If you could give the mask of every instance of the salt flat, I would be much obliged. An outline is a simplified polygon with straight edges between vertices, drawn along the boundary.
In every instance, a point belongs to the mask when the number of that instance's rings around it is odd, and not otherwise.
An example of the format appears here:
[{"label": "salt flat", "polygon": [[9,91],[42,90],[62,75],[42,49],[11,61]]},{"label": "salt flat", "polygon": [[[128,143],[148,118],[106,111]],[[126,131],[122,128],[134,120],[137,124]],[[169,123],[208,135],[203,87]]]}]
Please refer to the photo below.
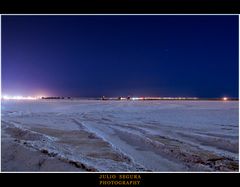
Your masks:
[{"label": "salt flat", "polygon": [[116,101],[78,100],[37,100],[31,101],[9,100],[2,100],[1,119],[2,141],[2,161],[1,166],[3,171],[124,171],[238,171],[239,141],[238,101]]}]

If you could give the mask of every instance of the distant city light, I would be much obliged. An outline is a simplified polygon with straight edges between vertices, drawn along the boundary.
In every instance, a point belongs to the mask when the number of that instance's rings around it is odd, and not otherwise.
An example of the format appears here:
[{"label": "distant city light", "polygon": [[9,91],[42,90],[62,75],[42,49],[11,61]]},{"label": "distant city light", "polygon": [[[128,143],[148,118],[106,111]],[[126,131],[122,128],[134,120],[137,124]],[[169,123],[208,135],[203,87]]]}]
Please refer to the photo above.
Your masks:
[{"label": "distant city light", "polygon": [[135,97],[130,98],[133,100],[139,100],[139,98]]},{"label": "distant city light", "polygon": [[227,101],[229,99],[227,97],[223,97],[223,101]]},{"label": "distant city light", "polygon": [[24,97],[26,96],[11,96],[5,95],[1,97],[3,98],[1,99],[8,100],[34,100],[38,99],[38,97],[28,96]]},{"label": "distant city light", "polygon": [[195,97],[132,97],[131,100],[196,100],[199,98]]}]

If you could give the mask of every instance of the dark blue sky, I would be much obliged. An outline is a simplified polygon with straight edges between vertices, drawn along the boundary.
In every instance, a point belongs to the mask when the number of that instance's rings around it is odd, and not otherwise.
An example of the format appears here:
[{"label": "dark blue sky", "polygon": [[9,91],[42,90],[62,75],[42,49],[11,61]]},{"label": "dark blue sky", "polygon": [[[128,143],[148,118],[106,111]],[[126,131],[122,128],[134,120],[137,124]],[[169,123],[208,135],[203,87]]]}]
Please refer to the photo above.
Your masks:
[{"label": "dark blue sky", "polygon": [[2,16],[2,93],[12,95],[36,95],[40,94],[51,95],[78,96],[117,96],[121,95],[142,96],[182,96],[215,97],[227,96],[232,97],[238,97],[238,16]]}]

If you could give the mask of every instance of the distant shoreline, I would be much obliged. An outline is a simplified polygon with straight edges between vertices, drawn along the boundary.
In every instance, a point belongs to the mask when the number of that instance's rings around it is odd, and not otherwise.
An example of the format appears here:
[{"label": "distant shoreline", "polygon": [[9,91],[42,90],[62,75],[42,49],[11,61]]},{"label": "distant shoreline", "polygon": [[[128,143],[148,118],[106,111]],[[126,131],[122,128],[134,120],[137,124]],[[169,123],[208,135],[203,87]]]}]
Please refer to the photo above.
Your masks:
[{"label": "distant shoreline", "polygon": [[237,98],[227,98],[227,100],[223,100],[223,98],[188,98],[161,98],[157,99],[151,98],[150,99],[146,98],[140,98],[136,99],[132,98],[128,99],[125,98],[123,99],[116,97],[107,97],[103,99],[104,98],[99,97],[93,98],[95,97],[44,97],[39,99],[46,100],[81,100],[94,100],[111,101],[239,101],[239,99]]},{"label": "distant shoreline", "polygon": [[221,101],[225,102],[230,101],[239,101],[239,98],[230,98],[226,97],[220,98],[207,98],[189,97],[129,97],[131,96],[125,97],[104,97],[106,96],[98,97],[83,97],[57,96],[33,97],[27,96],[29,97],[18,96],[20,97],[12,96],[5,96],[0,99],[5,100],[92,100],[111,101]]}]

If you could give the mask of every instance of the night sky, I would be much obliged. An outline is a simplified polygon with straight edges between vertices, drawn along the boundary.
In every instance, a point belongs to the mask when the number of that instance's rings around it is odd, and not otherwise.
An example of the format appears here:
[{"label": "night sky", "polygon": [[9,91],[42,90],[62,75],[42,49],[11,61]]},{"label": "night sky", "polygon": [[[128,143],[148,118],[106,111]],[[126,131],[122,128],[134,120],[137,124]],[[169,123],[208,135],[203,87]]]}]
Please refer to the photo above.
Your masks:
[{"label": "night sky", "polygon": [[2,94],[27,96],[32,95],[93,97],[103,96],[166,96],[211,97],[238,97],[238,16],[2,16]]}]

